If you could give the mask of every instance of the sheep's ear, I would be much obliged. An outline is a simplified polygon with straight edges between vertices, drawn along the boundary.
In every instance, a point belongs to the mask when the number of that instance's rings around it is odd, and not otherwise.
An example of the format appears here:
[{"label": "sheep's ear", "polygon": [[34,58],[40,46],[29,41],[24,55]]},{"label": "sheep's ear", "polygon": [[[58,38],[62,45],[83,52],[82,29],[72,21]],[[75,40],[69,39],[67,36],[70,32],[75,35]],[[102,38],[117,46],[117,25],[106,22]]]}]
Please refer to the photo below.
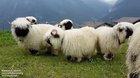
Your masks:
[{"label": "sheep's ear", "polygon": [[31,20],[27,18],[25,19],[27,20],[31,23],[37,24],[36,20],[34,19]]},{"label": "sheep's ear", "polygon": [[27,18],[25,19],[30,22],[32,22]]},{"label": "sheep's ear", "polygon": [[51,32],[51,35],[55,38],[59,38],[60,37],[57,30],[55,29],[54,28]]},{"label": "sheep's ear", "polygon": [[126,34],[127,32],[126,38],[130,38],[128,37],[131,36],[133,33],[133,29],[128,27],[126,27]]}]

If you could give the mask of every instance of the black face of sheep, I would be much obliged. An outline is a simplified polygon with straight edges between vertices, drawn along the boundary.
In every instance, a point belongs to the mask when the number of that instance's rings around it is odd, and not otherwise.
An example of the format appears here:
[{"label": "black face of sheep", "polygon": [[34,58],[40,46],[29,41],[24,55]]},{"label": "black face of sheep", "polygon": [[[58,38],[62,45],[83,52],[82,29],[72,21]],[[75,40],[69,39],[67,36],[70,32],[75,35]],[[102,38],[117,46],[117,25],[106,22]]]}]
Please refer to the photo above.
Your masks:
[{"label": "black face of sheep", "polygon": [[37,21],[33,19],[32,19],[31,23],[33,24],[37,24]]},{"label": "black face of sheep", "polygon": [[33,18],[32,23],[36,23],[36,22]]},{"label": "black face of sheep", "polygon": [[133,33],[133,29],[131,28],[126,27],[126,38],[129,38],[129,35],[130,37]]},{"label": "black face of sheep", "polygon": [[16,27],[15,29],[15,33],[17,37],[23,37],[27,36],[28,32],[29,34],[29,29],[28,28],[24,28]]},{"label": "black face of sheep", "polygon": [[65,29],[66,30],[68,30],[72,28],[73,24],[69,21],[66,23],[64,23]]}]

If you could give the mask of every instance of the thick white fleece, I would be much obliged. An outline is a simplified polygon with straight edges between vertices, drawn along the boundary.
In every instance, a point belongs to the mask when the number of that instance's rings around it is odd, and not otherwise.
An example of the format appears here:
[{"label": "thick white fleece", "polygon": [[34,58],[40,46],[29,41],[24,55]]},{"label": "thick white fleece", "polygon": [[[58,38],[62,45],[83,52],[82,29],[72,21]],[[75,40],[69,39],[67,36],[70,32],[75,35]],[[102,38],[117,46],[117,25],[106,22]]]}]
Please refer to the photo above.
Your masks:
[{"label": "thick white fleece", "polygon": [[[13,35],[15,40],[17,41],[20,46],[28,50],[30,49],[41,50],[46,50],[46,46],[48,45],[43,45],[44,41],[43,43],[43,37],[47,31],[54,27],[54,26],[47,24],[41,24],[31,25],[31,23],[26,20],[24,19],[26,18],[19,18],[15,20],[12,22],[11,32],[12,30],[12,35]],[[18,27],[23,28],[27,28],[27,24],[29,27],[29,32],[26,37],[17,37],[15,33],[15,28]]]},{"label": "thick white fleece", "polygon": [[96,30],[98,37],[98,48],[103,54],[108,53],[113,53],[113,54],[117,52],[117,50],[119,47],[119,38],[115,30],[113,29],[115,28],[105,26],[104,27],[100,27],[96,29]]},{"label": "thick white fleece", "polygon": [[140,71],[140,23],[138,24],[139,23],[135,24],[136,29],[135,30],[131,38],[127,52],[126,59],[126,64],[128,68],[129,72],[128,70],[128,74],[133,73],[138,73],[140,78],[140,73],[139,75]]},{"label": "thick white fleece", "polygon": [[[56,51],[57,50],[61,47],[61,51],[67,56],[76,57],[78,58],[78,62],[80,62],[82,58],[82,57],[86,57],[90,58],[97,53],[95,51],[97,40],[97,36],[95,32],[95,29],[90,27],[84,27],[79,29],[74,29],[62,31],[62,29],[58,30],[58,34],[60,35],[60,38],[57,38],[51,37],[50,39],[52,44]],[[58,41],[58,43],[52,43],[57,39]],[[62,32],[59,32],[60,31]]]}]

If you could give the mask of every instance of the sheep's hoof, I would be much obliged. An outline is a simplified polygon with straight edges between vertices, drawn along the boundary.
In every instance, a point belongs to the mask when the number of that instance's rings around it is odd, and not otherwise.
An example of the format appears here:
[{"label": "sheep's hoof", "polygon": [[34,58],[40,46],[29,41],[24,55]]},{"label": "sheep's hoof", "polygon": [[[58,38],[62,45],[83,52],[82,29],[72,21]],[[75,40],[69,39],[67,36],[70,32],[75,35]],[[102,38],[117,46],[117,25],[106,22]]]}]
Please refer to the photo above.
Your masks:
[{"label": "sheep's hoof", "polygon": [[58,56],[58,52],[53,52],[52,55],[54,56]]},{"label": "sheep's hoof", "polygon": [[52,56],[58,56],[58,54],[52,54]]},{"label": "sheep's hoof", "polygon": [[137,73],[130,73],[129,76],[129,78],[139,78],[139,74]]},{"label": "sheep's hoof", "polygon": [[68,57],[67,55],[67,60],[73,62],[77,61],[77,57],[73,57],[69,55]]},{"label": "sheep's hoof", "polygon": [[76,57],[72,57],[71,60],[73,62],[77,61],[79,59]]},{"label": "sheep's hoof", "polygon": [[72,57],[70,55],[66,57],[68,61],[71,61]]},{"label": "sheep's hoof", "polygon": [[91,58],[89,58],[88,61],[91,62],[94,60]]},{"label": "sheep's hoof", "polygon": [[50,47],[48,47],[46,53],[47,55],[51,55],[52,53],[52,48]]},{"label": "sheep's hoof", "polygon": [[114,54],[110,53],[106,54],[104,56],[105,61],[106,60],[112,60],[114,58]]},{"label": "sheep's hoof", "polygon": [[29,49],[29,50],[31,53],[32,54],[37,54],[38,50],[33,49]]}]

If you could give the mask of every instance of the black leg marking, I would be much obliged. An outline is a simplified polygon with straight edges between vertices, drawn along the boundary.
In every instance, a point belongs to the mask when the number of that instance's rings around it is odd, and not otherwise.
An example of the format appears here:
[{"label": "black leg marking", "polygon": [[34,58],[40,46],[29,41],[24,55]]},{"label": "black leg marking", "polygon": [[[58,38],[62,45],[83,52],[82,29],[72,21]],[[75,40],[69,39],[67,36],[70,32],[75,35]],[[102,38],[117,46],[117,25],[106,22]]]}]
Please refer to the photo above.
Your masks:
[{"label": "black leg marking", "polygon": [[51,55],[52,51],[52,47],[48,47],[47,50],[46,54]]},{"label": "black leg marking", "polygon": [[30,54],[35,54],[39,51],[34,49],[30,49],[28,50],[32,53]]},{"label": "black leg marking", "polygon": [[131,55],[131,61],[134,62],[136,61],[137,57],[137,55]]},{"label": "black leg marking", "polygon": [[70,55],[66,57],[69,62],[72,58]]},{"label": "black leg marking", "polygon": [[73,60],[71,61],[77,61],[79,59],[77,57],[73,57]]},{"label": "black leg marking", "polygon": [[139,76],[139,74],[137,73],[130,73],[129,76],[129,78],[138,78]]},{"label": "black leg marking", "polygon": [[108,53],[106,56],[107,59],[112,60],[114,55],[112,53]]}]

